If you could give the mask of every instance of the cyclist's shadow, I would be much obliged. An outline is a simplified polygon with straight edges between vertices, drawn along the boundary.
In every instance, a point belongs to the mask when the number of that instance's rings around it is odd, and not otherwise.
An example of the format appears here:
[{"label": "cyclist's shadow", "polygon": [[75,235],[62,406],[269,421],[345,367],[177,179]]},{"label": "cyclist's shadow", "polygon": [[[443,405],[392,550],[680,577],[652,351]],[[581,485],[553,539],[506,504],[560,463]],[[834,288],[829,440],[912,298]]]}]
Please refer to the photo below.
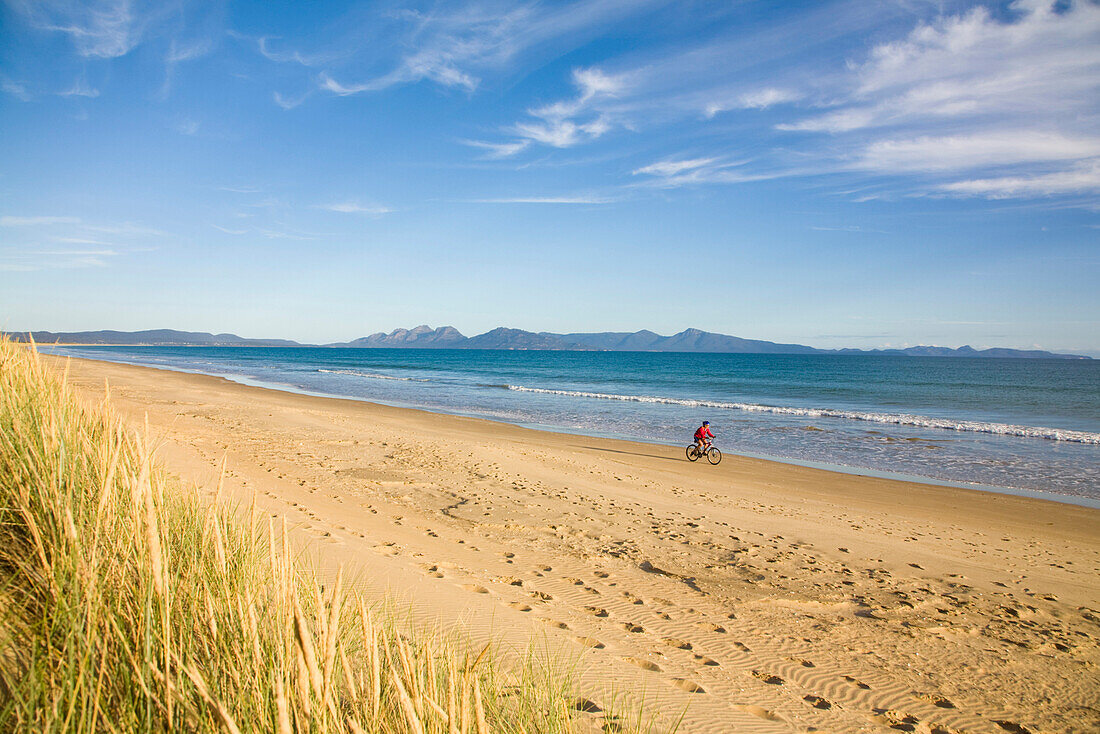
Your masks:
[{"label": "cyclist's shadow", "polygon": [[674,457],[628,451],[591,446],[582,446],[581,448],[597,451],[637,456],[678,462],[682,459]]}]

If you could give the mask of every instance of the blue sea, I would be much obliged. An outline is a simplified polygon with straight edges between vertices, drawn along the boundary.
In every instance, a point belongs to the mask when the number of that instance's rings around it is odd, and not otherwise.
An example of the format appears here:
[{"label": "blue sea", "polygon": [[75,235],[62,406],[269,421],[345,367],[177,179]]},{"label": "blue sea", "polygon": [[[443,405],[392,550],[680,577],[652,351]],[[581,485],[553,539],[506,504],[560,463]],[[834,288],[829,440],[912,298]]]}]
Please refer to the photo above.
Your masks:
[{"label": "blue sea", "polygon": [[897,476],[1042,496],[1100,506],[1100,361],[892,357],[855,355],[784,355],[311,348],[145,347],[43,347],[48,352],[218,375],[246,383],[484,418],[537,428],[676,445],[687,444],[698,422],[708,419],[724,451],[861,473]]}]

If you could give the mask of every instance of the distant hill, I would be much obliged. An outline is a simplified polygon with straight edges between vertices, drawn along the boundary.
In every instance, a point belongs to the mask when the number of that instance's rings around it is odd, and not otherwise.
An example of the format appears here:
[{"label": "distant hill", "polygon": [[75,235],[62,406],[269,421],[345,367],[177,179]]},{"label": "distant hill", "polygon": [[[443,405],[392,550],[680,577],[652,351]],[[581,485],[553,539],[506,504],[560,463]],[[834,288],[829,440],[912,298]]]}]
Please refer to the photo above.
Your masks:
[{"label": "distant hill", "polygon": [[41,344],[59,343],[106,345],[206,346],[302,346],[297,342],[279,339],[250,339],[231,334],[212,334],[204,332],[188,332],[166,329],[129,332],[108,330],[79,332],[54,332],[44,331],[11,333],[10,336],[17,341],[28,341],[28,335],[33,337],[34,341]]},{"label": "distant hill", "polygon": [[454,328],[449,326],[433,329],[424,324],[411,330],[396,329],[388,334],[380,332],[345,343],[331,344],[326,346],[366,348],[452,348],[462,345],[469,340]]},{"label": "distant hill", "polygon": [[591,334],[578,333],[570,334],[545,334],[596,349],[612,351],[650,351],[673,352],[729,353],[798,354],[825,353],[812,347],[792,344],[779,344],[766,341],[746,339],[689,328],[672,336],[664,337],[647,330],[631,333],[610,332]]},{"label": "distant hill", "polygon": [[[615,351],[763,354],[859,354],[868,355],[1000,358],[1091,359],[1085,356],[1052,353],[1047,351],[1000,348],[977,350],[969,346],[954,348],[934,346],[868,350],[852,349],[827,350],[801,345],[747,339],[690,328],[670,336],[663,336],[648,330],[633,332],[567,333],[532,332],[511,328],[500,327],[473,337],[466,337],[451,326],[434,328],[423,325],[411,329],[397,329],[387,334],[380,332],[348,342],[323,345],[328,347],[381,348]],[[134,332],[106,331],[56,333],[43,331],[31,333],[36,341],[43,344],[59,342],[79,344],[229,346],[311,346],[288,340],[243,338],[233,334],[215,334],[169,330],[150,330]],[[27,332],[11,333],[11,337],[19,341],[26,341]]]},{"label": "distant hill", "polygon": [[499,327],[491,331],[468,339],[462,346],[469,349],[512,349],[535,350],[583,350],[588,348],[583,345],[568,341],[556,336],[534,333],[516,329]]}]

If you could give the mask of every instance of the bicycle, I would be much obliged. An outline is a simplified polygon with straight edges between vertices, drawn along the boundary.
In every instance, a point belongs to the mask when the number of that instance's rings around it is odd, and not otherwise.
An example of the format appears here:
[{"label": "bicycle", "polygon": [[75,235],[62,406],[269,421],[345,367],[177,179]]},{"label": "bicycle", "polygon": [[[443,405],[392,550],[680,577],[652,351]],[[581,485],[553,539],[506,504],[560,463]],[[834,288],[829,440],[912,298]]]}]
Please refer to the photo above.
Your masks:
[{"label": "bicycle", "polygon": [[721,461],[722,455],[721,451],[712,445],[704,452],[700,450],[698,444],[693,443],[686,448],[686,455],[688,460],[693,462],[705,455],[710,464],[716,465]]}]

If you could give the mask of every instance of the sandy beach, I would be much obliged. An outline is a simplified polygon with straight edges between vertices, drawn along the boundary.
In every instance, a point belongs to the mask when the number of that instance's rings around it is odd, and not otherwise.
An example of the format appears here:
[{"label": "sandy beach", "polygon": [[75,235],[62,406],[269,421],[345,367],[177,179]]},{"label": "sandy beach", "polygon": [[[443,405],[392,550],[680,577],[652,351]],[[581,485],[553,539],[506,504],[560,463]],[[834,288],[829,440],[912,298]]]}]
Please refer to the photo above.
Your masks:
[{"label": "sandy beach", "polygon": [[[86,400],[99,402],[109,381],[112,404],[136,427],[147,419],[162,462],[186,483],[213,490],[225,460],[224,497],[286,520],[322,568],[345,567],[372,599],[389,593],[422,624],[459,625],[473,640],[494,640],[518,656],[530,649],[576,666],[587,703],[577,717],[595,729],[610,723],[604,712],[615,700],[622,709],[642,702],[658,729],[698,732],[754,731],[1081,732],[1100,730],[1100,510],[1041,500],[843,474],[736,456],[732,445],[720,466],[687,462],[680,448],[531,430],[489,421],[250,387],[213,377],[77,359],[69,362],[69,380]],[[48,362],[61,371],[66,361],[51,356]]]}]

